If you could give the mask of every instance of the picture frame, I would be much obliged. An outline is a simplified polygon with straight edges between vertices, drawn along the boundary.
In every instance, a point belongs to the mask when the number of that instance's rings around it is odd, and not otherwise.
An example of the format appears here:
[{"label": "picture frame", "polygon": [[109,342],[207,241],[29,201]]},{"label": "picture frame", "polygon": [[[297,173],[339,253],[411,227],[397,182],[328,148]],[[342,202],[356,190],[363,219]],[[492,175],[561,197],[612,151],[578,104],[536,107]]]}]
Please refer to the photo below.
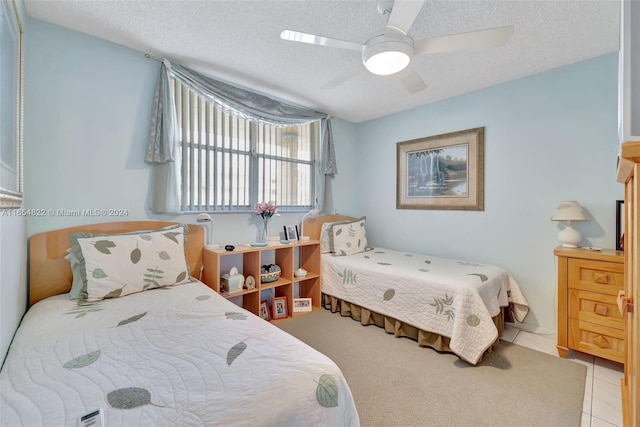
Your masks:
[{"label": "picture frame", "polygon": [[0,52],[0,73],[3,77],[2,84],[7,84],[0,89],[1,96],[0,100],[0,122],[4,124],[0,129],[0,208],[7,209],[19,208],[22,204],[23,192],[23,87],[23,36],[22,25],[15,0],[0,2],[0,38],[3,42]]},{"label": "picture frame", "polygon": [[293,305],[292,310],[294,313],[299,312],[311,312],[312,310],[312,299],[310,298],[294,298],[293,301]]},{"label": "picture frame", "polygon": [[295,241],[300,239],[299,232],[297,225],[293,226],[284,226],[284,235],[286,240]]},{"label": "picture frame", "polygon": [[447,210],[484,210],[484,127],[471,129],[405,141],[397,143],[396,209]]},{"label": "picture frame", "polygon": [[624,200],[616,200],[616,229],[615,233],[616,239],[616,247],[615,245],[616,250],[624,250],[624,218],[625,214],[624,209]]},{"label": "picture frame", "polygon": [[272,320],[271,312],[269,306],[268,301],[266,300],[262,300],[260,304],[259,313],[259,315],[263,320],[270,321]]},{"label": "picture frame", "polygon": [[288,317],[288,313],[287,300],[286,295],[281,297],[274,297],[272,300],[272,317],[274,320]]}]

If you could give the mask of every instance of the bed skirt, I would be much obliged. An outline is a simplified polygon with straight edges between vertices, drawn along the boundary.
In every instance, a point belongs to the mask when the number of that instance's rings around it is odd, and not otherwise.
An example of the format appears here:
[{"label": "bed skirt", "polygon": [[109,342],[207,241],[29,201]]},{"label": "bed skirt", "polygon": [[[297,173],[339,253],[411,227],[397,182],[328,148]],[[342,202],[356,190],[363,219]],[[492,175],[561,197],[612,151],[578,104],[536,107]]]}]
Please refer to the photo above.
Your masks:
[{"label": "bed skirt", "polygon": [[[329,310],[333,313],[338,312],[343,316],[349,316],[354,320],[359,321],[363,326],[374,325],[381,327],[388,333],[393,334],[397,337],[407,337],[417,341],[418,345],[429,347],[440,352],[444,352],[453,353],[449,346],[450,338],[414,327],[396,319],[370,310],[360,306],[323,293],[322,296],[323,307]],[[498,343],[499,339],[502,335],[504,327],[504,307],[500,313],[492,318],[498,331],[498,338],[486,352],[491,352],[494,345]]]}]

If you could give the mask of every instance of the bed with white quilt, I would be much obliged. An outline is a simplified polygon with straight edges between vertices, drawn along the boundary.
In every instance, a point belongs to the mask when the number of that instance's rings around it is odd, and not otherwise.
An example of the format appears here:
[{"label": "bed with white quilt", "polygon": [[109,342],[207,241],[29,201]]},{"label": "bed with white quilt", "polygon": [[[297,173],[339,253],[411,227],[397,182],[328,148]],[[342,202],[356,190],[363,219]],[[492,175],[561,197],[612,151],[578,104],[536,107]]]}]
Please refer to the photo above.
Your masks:
[{"label": "bed with white quilt", "polygon": [[443,258],[368,246],[366,236],[366,219],[333,215],[315,218],[304,224],[311,237],[321,240],[322,252],[322,281],[323,303],[326,308],[358,320],[364,325],[375,324],[396,335],[411,337],[421,345],[428,346],[440,351],[452,352],[471,364],[477,364],[486,350],[490,350],[501,334],[504,322],[503,309],[507,309],[512,317],[521,322],[528,312],[528,304],[517,283],[507,271],[495,266],[461,260]]},{"label": "bed with white quilt", "polygon": [[[330,359],[283,331],[227,300],[196,279],[201,272],[203,232],[200,227],[157,222],[140,222],[81,227],[33,236],[30,241],[30,308],[20,325],[0,373],[0,426],[76,426],[80,417],[100,408],[107,426],[359,426],[359,421],[350,390],[340,370]],[[73,254],[74,274],[64,257],[70,245],[64,238],[81,231],[77,241],[82,249],[81,261]],[[86,285],[77,280],[78,264],[84,264]],[[79,300],[70,299],[74,292],[80,292]],[[130,234],[132,230],[152,230]]]}]

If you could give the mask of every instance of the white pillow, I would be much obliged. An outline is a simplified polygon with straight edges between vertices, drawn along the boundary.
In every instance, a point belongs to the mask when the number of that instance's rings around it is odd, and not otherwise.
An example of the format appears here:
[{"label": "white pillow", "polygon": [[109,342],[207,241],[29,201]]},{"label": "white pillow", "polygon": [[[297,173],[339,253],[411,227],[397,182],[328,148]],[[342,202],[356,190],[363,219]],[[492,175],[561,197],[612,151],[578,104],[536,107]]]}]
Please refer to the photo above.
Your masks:
[{"label": "white pillow", "polygon": [[83,289],[82,298],[88,301],[97,301],[102,299],[118,297],[150,289],[184,283],[190,281],[189,270],[185,255],[185,225],[181,224],[157,230],[131,234],[105,235],[76,238],[84,263],[84,271],[86,279],[86,288]]},{"label": "white pillow", "polygon": [[320,235],[321,249],[321,253],[329,253],[333,252],[331,248],[331,227],[336,224],[349,223],[351,221],[337,221],[333,222],[329,222],[323,223],[321,228]]},{"label": "white pillow", "polygon": [[346,222],[333,224],[330,229],[330,250],[336,256],[345,256],[363,252],[368,250],[366,232],[366,217],[362,217],[352,222]]},{"label": "white pillow", "polygon": [[320,235],[321,249],[321,253],[331,253],[330,244],[330,232],[331,226],[338,222],[328,222],[323,224],[322,225]]}]

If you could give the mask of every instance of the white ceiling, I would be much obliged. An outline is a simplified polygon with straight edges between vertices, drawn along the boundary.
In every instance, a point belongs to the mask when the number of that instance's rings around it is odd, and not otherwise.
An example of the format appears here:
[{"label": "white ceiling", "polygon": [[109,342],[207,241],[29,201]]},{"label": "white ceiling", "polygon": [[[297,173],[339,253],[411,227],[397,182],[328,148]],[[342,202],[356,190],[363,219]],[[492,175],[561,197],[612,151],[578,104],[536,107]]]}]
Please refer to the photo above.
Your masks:
[{"label": "white ceiling", "polygon": [[413,66],[428,86],[426,90],[410,96],[395,76],[374,76],[363,69],[355,76],[332,90],[320,89],[325,82],[361,63],[360,52],[285,41],[279,37],[283,28],[363,43],[375,32],[385,27],[386,19],[376,11],[376,0],[300,0],[294,1],[264,0],[258,1],[186,0],[25,0],[27,15],[160,57],[164,57],[215,77],[354,122],[360,122],[397,112],[615,51],[619,49],[619,0],[559,0],[462,0],[426,1],[409,32],[414,40],[513,24],[516,32],[506,46],[471,51],[414,56]]}]

